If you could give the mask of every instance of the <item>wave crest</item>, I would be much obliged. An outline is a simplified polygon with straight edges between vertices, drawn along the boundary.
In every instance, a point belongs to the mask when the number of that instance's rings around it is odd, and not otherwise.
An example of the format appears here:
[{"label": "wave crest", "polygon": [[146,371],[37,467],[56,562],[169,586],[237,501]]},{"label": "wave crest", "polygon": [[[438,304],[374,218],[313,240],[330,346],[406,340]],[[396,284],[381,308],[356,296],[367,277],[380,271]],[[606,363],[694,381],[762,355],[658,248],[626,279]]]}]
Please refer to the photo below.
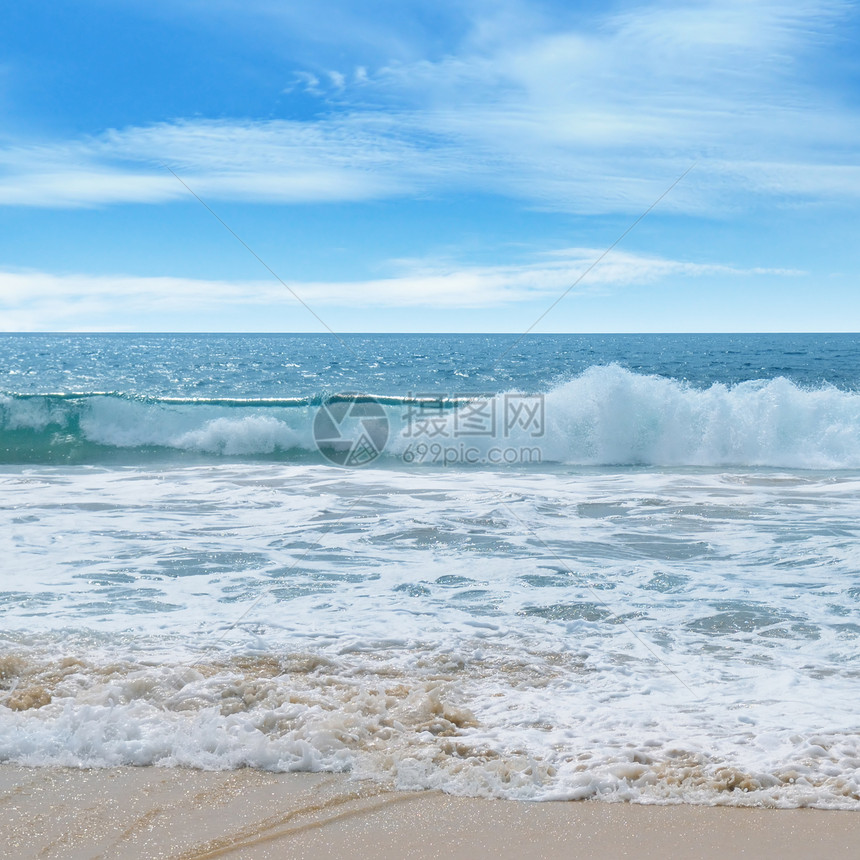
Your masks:
[{"label": "wave crest", "polygon": [[784,378],[752,381],[730,386],[715,384],[704,390],[678,380],[635,374],[616,365],[594,367],[550,392],[546,398],[547,431],[546,452],[548,459],[586,465],[720,466],[764,466],[821,469],[860,468],[860,395],[829,386],[807,390]]},{"label": "wave crest", "polygon": [[[462,400],[453,395],[439,398],[434,436],[419,441],[405,432],[404,412],[420,400],[390,394],[374,398],[384,407],[392,432],[381,463],[405,462],[403,452],[418,441],[444,449],[466,442],[478,457],[469,462],[511,462],[482,456],[501,446],[540,449],[530,462],[591,466],[780,467],[823,470],[860,468],[860,393],[825,386],[806,389],[783,377],[699,388],[680,380],[639,374],[615,365],[594,366],[542,395],[544,421],[540,429],[515,427],[502,433],[502,420],[491,437],[458,439],[457,426]],[[318,453],[313,439],[313,420],[322,398],[238,399],[142,398],[119,394],[0,395],[0,457],[5,462],[65,462],[123,458],[169,452],[188,452],[205,456],[265,457],[287,460],[306,459]],[[508,406],[505,393],[488,398],[499,417]]]}]

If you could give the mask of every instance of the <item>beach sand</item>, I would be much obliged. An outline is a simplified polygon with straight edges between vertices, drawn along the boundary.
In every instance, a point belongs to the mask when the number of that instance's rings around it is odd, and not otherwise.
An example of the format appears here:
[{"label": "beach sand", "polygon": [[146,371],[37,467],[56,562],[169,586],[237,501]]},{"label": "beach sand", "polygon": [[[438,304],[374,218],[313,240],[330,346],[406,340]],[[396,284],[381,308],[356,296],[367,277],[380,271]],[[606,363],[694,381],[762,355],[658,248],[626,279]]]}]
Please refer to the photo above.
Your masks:
[{"label": "beach sand", "polygon": [[453,858],[721,858],[743,856],[757,858],[835,858],[860,856],[860,817],[854,812],[690,806],[652,806],[584,801],[534,803],[454,797],[436,792],[403,792],[333,774],[273,774],[251,770],[213,772],[149,767],[102,770],[32,769],[3,764],[0,768],[0,843],[7,858],[173,858],[179,860],[214,857],[245,858]]}]

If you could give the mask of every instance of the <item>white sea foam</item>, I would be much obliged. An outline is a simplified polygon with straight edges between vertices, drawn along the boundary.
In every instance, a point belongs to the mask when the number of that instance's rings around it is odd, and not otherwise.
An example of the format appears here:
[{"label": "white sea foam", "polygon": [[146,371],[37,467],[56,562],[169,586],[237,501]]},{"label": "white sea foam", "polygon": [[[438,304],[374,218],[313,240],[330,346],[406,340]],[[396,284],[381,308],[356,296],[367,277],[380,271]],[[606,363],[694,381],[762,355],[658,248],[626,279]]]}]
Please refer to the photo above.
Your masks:
[{"label": "white sea foam", "polygon": [[0,758],[34,764],[111,766],[122,763],[284,769],[344,769],[408,787],[531,799],[597,797],[648,801],[860,808],[860,730],[855,709],[860,501],[856,476],[775,472],[535,470],[335,470],[319,466],[224,464],[175,469],[8,467],[1,473],[0,538],[5,614],[0,685]]},{"label": "white sea foam", "polygon": [[548,448],[563,462],[600,465],[617,464],[725,466],[770,466],[821,469],[860,467],[860,394],[831,388],[803,389],[783,378],[742,383],[731,387],[718,383],[702,390],[675,380],[635,374],[616,366],[594,368],[548,394],[546,409],[550,425]]},{"label": "white sea foam", "polygon": [[132,764],[227,769],[249,766],[278,771],[350,771],[358,776],[390,781],[402,789],[433,788],[455,793],[537,800],[598,798],[621,800],[847,808],[860,806],[860,747],[855,733],[779,726],[777,709],[761,701],[723,711],[719,723],[708,719],[690,700],[678,707],[665,680],[633,685],[621,699],[588,687],[586,662],[532,653],[530,665],[518,658],[506,665],[485,649],[479,653],[396,655],[381,651],[372,656],[306,654],[181,665],[124,662],[89,663],[6,658],[4,682],[9,689],[0,708],[0,759],[31,765],[103,767]]}]

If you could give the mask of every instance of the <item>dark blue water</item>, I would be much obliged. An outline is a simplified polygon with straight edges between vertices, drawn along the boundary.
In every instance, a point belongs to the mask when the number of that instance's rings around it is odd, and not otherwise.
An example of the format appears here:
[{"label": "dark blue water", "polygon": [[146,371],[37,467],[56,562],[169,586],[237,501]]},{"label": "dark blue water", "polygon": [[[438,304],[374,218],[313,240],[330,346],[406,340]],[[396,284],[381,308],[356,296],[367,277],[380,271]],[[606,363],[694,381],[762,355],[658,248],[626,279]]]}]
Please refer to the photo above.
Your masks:
[{"label": "dark blue water", "polygon": [[342,335],[342,342],[329,335],[149,335],[129,334],[41,335],[0,335],[0,393],[109,392],[156,397],[309,397],[348,389],[388,395],[524,391],[545,391],[595,365],[615,363],[634,372],[685,381],[697,387],[784,377],[803,387],[818,387],[825,384],[852,391],[860,386],[860,334],[530,335],[520,340],[514,335],[466,335],[424,334]]}]

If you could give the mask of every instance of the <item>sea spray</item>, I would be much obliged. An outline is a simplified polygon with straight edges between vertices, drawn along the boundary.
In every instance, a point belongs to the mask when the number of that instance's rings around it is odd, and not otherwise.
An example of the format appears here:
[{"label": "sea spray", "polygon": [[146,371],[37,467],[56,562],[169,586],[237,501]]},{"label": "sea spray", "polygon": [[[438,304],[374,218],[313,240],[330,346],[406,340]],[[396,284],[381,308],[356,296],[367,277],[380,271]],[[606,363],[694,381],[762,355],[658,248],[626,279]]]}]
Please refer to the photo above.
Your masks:
[{"label": "sea spray", "polygon": [[[380,462],[405,465],[448,463],[451,458],[441,456],[466,437],[478,463],[492,465],[488,452],[500,445],[538,452],[526,462],[597,466],[787,467],[805,469],[851,469],[860,467],[860,393],[828,386],[802,387],[782,377],[726,385],[718,382],[704,388],[673,379],[634,373],[617,365],[595,366],[547,391],[527,395],[543,399],[541,431],[498,423],[493,433],[458,435],[458,424],[469,397],[439,397],[433,431],[422,440],[409,431],[406,418],[417,399],[411,395],[368,394],[381,404],[392,431]],[[313,438],[313,419],[324,398],[206,399],[144,397],[113,393],[78,394],[0,395],[0,455],[6,463],[116,460],[118,449],[131,459],[185,452],[214,457],[261,457],[301,462],[319,454]],[[487,409],[502,417],[513,391],[490,395],[472,395],[487,401]],[[420,442],[436,446],[440,456],[420,459],[403,455]]]}]

